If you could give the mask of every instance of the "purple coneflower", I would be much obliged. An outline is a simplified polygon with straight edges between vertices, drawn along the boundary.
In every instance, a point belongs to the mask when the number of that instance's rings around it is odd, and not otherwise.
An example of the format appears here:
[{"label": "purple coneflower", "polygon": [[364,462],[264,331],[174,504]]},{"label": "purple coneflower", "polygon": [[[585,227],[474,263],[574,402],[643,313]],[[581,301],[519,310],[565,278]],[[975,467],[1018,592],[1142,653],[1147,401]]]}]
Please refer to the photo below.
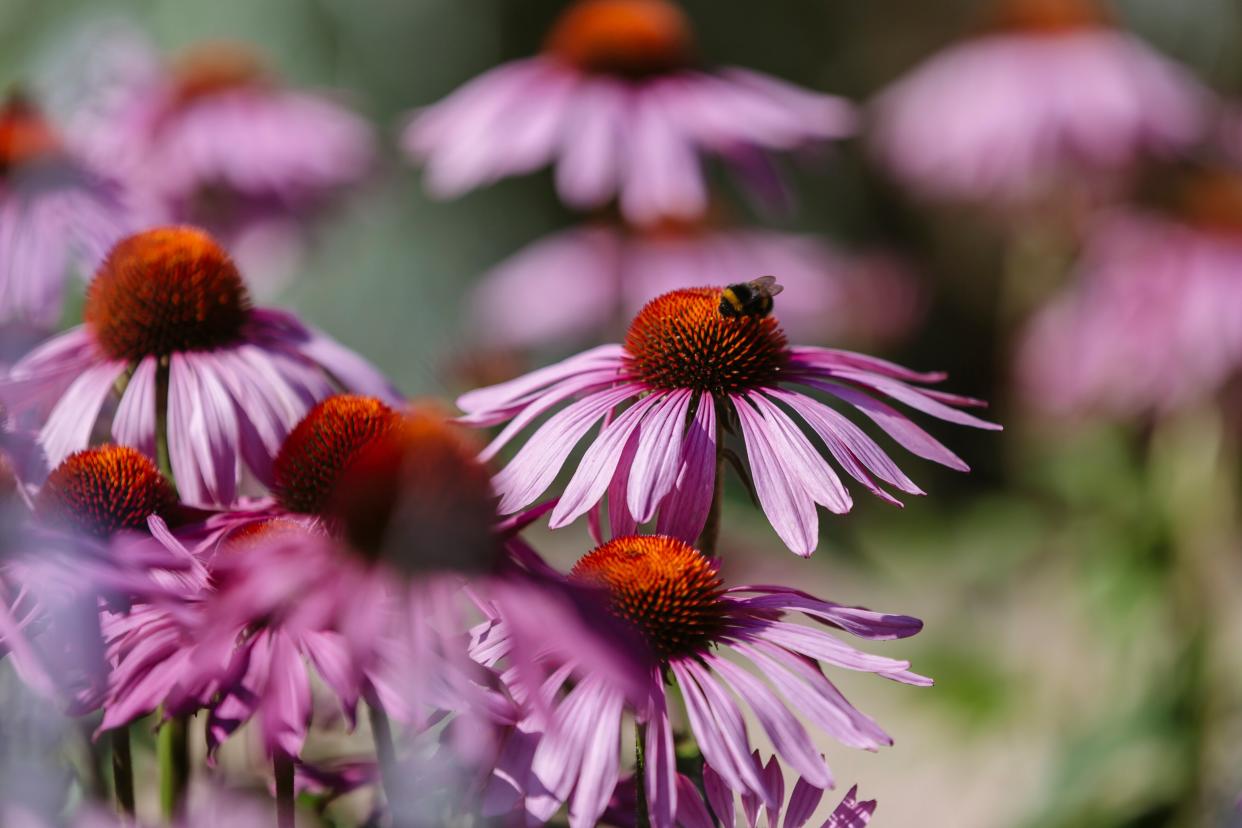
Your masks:
[{"label": "purple coneflower", "polygon": [[176,496],[150,459],[130,447],[108,445],[69,455],[47,478],[33,500],[34,513],[5,543],[7,550],[0,564],[0,644],[14,655],[20,674],[36,689],[80,711],[93,709],[101,701],[108,673],[99,624],[99,603],[123,609],[134,599],[147,599],[193,577],[201,567],[188,554],[168,551],[153,543],[148,532],[167,533],[164,519],[176,514]]},{"label": "purple coneflower", "polygon": [[779,273],[785,288],[800,299],[783,310],[781,323],[799,341],[891,341],[909,331],[921,312],[918,286],[896,256],[879,252],[853,253],[837,249],[818,238],[762,230],[715,228],[703,223],[665,222],[651,228],[628,228],[619,224],[595,224],[564,231],[530,245],[485,275],[474,297],[474,313],[480,334],[490,346],[523,348],[594,339],[597,343],[651,299],[672,289],[744,281],[762,272]]},{"label": "purple coneflower", "polygon": [[1209,125],[1209,93],[1190,74],[1131,35],[1111,26],[1108,14],[1093,0],[1001,0],[996,29],[938,54],[883,94],[876,104],[876,145],[881,155],[900,177],[931,196],[1023,202],[1062,187],[1107,182],[1109,176],[1127,169],[1144,154],[1169,154],[1192,145]]},{"label": "purple coneflower", "polygon": [[360,117],[325,96],[283,87],[252,50],[242,44],[214,42],[196,46],[168,68],[151,61],[150,77],[141,82],[131,78],[128,93],[118,95],[106,116],[93,112],[82,146],[117,163],[136,183],[169,199],[189,221],[206,221],[224,211],[238,211],[240,219],[262,207],[300,208],[357,181],[369,167],[374,149],[371,129]]},{"label": "purple coneflower", "polygon": [[628,220],[645,224],[666,217],[694,218],[705,211],[709,203],[699,157],[717,155],[743,169],[766,168],[767,152],[790,150],[852,133],[855,119],[851,106],[841,99],[813,93],[751,71],[730,68],[712,74],[696,68],[690,24],[680,9],[666,0],[579,0],[565,11],[548,34],[543,54],[503,65],[480,76],[442,102],[415,114],[402,139],[408,154],[427,165],[428,186],[435,195],[450,197],[496,180],[555,164],[558,193],[567,204],[580,208],[595,208],[617,197]]},{"label": "purple coneflower", "polygon": [[201,42],[174,61],[166,62],[138,35],[116,48],[148,53],[124,55],[129,64],[141,63],[144,68],[130,71],[121,88],[107,90],[107,99],[94,101],[91,110],[78,113],[80,145],[88,156],[116,171],[131,188],[165,207],[174,220],[204,227],[225,241],[262,295],[269,295],[288,278],[304,247],[308,221],[364,178],[374,158],[374,134],[368,122],[326,93],[287,87],[267,68],[254,50],[238,42]]},{"label": "purple coneflower", "polygon": [[118,184],[96,173],[70,154],[53,128],[30,100],[12,95],[0,108],[0,321],[25,324],[46,333],[59,319],[66,278],[76,268],[89,275],[117,239],[138,228],[139,220]]},{"label": "purple coneflower", "polygon": [[626,534],[655,517],[658,532],[693,541],[705,526],[713,498],[723,431],[740,427],[757,498],[781,539],[796,553],[808,556],[818,544],[818,503],[839,514],[851,509],[852,499],[821,450],[802,430],[807,426],[849,474],[880,497],[897,502],[876,480],[913,495],[922,492],[872,439],[849,420],[808,392],[815,391],[853,406],[912,453],[956,469],[968,469],[962,460],[875,394],[891,398],[939,419],[982,428],[998,427],[950,406],[980,404],[975,400],[910,385],[942,380],[943,374],[915,372],[886,361],[847,351],[789,345],[774,316],[727,317],[720,312],[721,289],[695,288],[671,292],[649,302],[632,321],[624,345],[604,345],[509,382],[464,394],[458,401],[468,423],[479,426],[509,423],[483,453],[488,459],[542,415],[577,397],[540,426],[495,479],[503,513],[513,513],[536,501],[553,480],[575,447],[601,419],[606,423],[591,444],[551,515],[551,525],[559,528],[593,509],[607,495],[612,535]]},{"label": "purple coneflower", "polygon": [[1033,405],[1056,414],[1096,412],[1126,417],[1164,412],[1218,393],[1242,366],[1242,196],[1242,175],[1217,171],[1201,171],[1186,178],[1176,195],[1175,211],[1129,208],[1100,218],[1091,231],[1076,282],[1035,317],[1019,352],[1019,376]]},{"label": "purple coneflower", "polygon": [[[772,810],[780,807],[781,793],[753,756],[742,710],[748,707],[771,740],[777,754],[803,777],[807,786],[821,790],[834,784],[827,766],[795,712],[848,746],[873,750],[892,742],[877,723],[851,706],[821,670],[821,663],[915,685],[930,685],[930,681],[909,671],[909,663],[860,652],[823,630],[789,621],[794,613],[865,639],[882,640],[912,636],[922,628],[919,620],[833,604],[795,590],[766,586],[724,587],[714,562],[686,543],[663,535],[616,538],[585,555],[574,567],[572,578],[605,589],[612,611],[635,628],[656,656],[647,671],[648,697],[645,707],[631,707],[614,685],[588,672],[568,684],[569,670],[558,671],[543,690],[551,699],[546,723],[541,712],[512,730],[483,804],[487,811],[501,814],[520,807],[533,819],[545,821],[568,802],[571,826],[592,826],[606,809],[620,778],[621,724],[627,711],[638,720],[645,765],[644,787],[652,826],[670,826],[679,810],[678,779],[667,688],[675,686],[684,700],[689,726],[708,768],[721,783],[713,808],[739,794]],[[765,682],[726,652],[758,670]]]},{"label": "purple coneflower", "polygon": [[[470,598],[495,608],[502,618],[519,611],[540,623],[538,647],[567,652],[576,648],[602,650],[604,635],[577,618],[569,591],[520,568],[508,549],[517,542],[497,518],[489,471],[476,458],[479,448],[434,413],[419,409],[400,415],[373,399],[338,395],[322,402],[290,435],[275,462],[276,502],[218,514],[179,531],[207,567],[195,593],[140,606],[106,624],[114,670],[103,728],[120,726],[161,706],[171,716],[209,707],[209,733],[213,747],[247,721],[256,720],[267,751],[296,758],[310,723],[311,669],[332,689],[351,722],[359,701],[421,729],[433,710],[490,714],[493,703],[475,679],[480,670],[467,656]],[[618,657],[610,676],[630,670],[633,661]],[[162,541],[180,549],[180,539],[165,535]],[[536,647],[530,634],[521,646]],[[606,656],[591,661],[599,669]]]},{"label": "purple coneflower", "polygon": [[118,399],[110,426],[113,439],[156,457],[162,425],[166,424],[168,460],[182,499],[190,504],[232,502],[243,464],[261,480],[268,480],[271,461],[284,437],[315,401],[329,395],[335,384],[390,400],[398,396],[382,375],[362,358],[285,312],[253,308],[238,270],[223,249],[203,231],[187,227],[168,227],[141,232],[120,242],[102,264],[88,290],[83,325],[55,337],[18,362],[0,388],[0,394],[19,422],[31,417],[41,425],[40,440],[52,465],[87,445],[108,399]]}]

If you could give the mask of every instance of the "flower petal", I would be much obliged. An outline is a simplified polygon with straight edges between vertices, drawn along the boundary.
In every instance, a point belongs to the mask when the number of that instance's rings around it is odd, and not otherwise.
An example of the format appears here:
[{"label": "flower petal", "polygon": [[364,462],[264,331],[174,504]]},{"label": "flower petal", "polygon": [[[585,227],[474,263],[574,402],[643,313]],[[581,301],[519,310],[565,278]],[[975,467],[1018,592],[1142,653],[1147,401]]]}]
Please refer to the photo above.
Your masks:
[{"label": "flower petal", "polygon": [[658,533],[665,534],[693,543],[702,532],[707,520],[715,490],[717,467],[716,421],[715,402],[710,394],[704,392],[699,400],[693,421],[689,424],[683,444],[680,469],[674,489],[663,502],[659,511],[656,527]]}]

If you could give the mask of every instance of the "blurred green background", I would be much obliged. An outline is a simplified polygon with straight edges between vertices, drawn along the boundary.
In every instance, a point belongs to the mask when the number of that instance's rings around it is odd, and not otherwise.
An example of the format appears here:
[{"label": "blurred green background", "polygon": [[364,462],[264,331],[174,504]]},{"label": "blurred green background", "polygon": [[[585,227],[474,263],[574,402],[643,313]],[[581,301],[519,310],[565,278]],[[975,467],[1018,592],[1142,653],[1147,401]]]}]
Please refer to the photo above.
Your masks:
[{"label": "blurred green background", "polygon": [[[896,736],[896,747],[871,756],[824,744],[838,779],[881,801],[876,824],[899,826],[1182,826],[1242,824],[1233,807],[1242,787],[1242,574],[1239,570],[1237,427],[1211,409],[1187,411],[1152,428],[1095,422],[1069,429],[1035,421],[1013,398],[1007,366],[1017,319],[999,305],[1007,239],[979,214],[914,205],[870,166],[858,146],[848,144],[814,169],[793,171],[800,210],[788,220],[750,214],[751,222],[822,234],[837,241],[893,246],[911,259],[931,296],[927,321],[892,357],[917,367],[949,369],[954,390],[992,400],[1004,434],[937,431],[976,469],[968,477],[909,460],[910,475],[931,494],[899,511],[863,498],[852,516],[824,520],[825,541],[810,563],[789,556],[737,490],[726,517],[725,562],[744,581],[790,579],[836,600],[921,616],[928,626],[915,640],[879,649],[908,658],[939,683],[929,691],[846,676],[842,689]],[[408,393],[450,399],[459,389],[447,368],[471,347],[472,331],[462,325],[462,296],[480,273],[523,245],[575,219],[556,202],[547,172],[509,181],[447,204],[430,201],[391,145],[402,112],[433,101],[497,62],[531,53],[562,4],[548,0],[238,0],[139,2],[0,0],[0,83],[21,83],[63,59],[74,31],[115,17],[137,23],[168,51],[207,37],[252,41],[290,83],[339,89],[376,124],[385,143],[383,163],[365,189],[322,224],[305,269],[280,299],[390,372]],[[687,1],[707,61],[747,66],[862,102],[917,61],[977,25],[980,4],[953,0],[784,0],[762,3]],[[1135,0],[1117,5],[1127,23],[1229,96],[1242,92],[1242,5],[1237,0]],[[570,559],[582,551],[583,536],[573,530],[539,539]]]}]

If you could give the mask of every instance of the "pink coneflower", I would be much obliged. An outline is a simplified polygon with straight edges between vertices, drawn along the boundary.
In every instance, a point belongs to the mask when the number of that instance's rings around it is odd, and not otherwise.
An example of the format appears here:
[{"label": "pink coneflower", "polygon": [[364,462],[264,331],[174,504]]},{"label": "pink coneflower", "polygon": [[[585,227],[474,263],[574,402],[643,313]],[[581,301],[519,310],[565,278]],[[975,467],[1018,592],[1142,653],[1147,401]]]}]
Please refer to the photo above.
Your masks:
[{"label": "pink coneflower", "polygon": [[[371,129],[360,117],[323,95],[283,87],[250,48],[236,43],[213,42],[201,44],[142,83],[131,81],[135,86],[105,121],[98,113],[91,114],[93,127],[83,144],[118,165],[140,183],[191,211],[269,206],[301,207],[358,180],[369,166],[374,151]],[[187,218],[201,220],[207,217],[191,213]]]},{"label": "pink coneflower", "polygon": [[417,113],[404,133],[403,146],[413,158],[426,164],[428,188],[438,196],[451,197],[496,180],[555,164],[558,193],[567,204],[579,208],[595,208],[617,197],[628,220],[644,224],[666,217],[694,218],[705,211],[709,202],[699,158],[708,155],[720,157],[740,168],[765,167],[767,152],[789,150],[850,134],[854,125],[854,111],[842,99],[813,93],[745,69],[725,69],[711,74],[696,68],[691,28],[681,9],[666,0],[579,0],[565,11],[548,34],[543,54],[499,66],[474,80],[442,102]]},{"label": "pink coneflower", "polygon": [[284,311],[253,308],[239,272],[225,251],[208,234],[188,226],[150,230],[125,239],[113,249],[89,286],[83,324],[49,341],[15,364],[0,393],[18,421],[31,416],[42,426],[40,440],[52,464],[87,444],[107,400],[118,399],[110,428],[115,440],[155,456],[161,421],[166,420],[168,459],[183,501],[191,504],[232,502],[243,464],[261,480],[268,480],[271,460],[287,433],[315,401],[331,394],[334,384],[391,400],[398,395],[378,371],[358,356]]},{"label": "pink coneflower", "polygon": [[166,532],[163,519],[176,513],[176,496],[150,460],[132,447],[104,446],[73,454],[51,472],[33,500],[34,516],[5,542],[6,552],[0,564],[0,644],[14,655],[20,673],[37,690],[65,701],[75,710],[89,710],[99,703],[107,675],[98,617],[100,602],[123,608],[133,599],[164,593],[172,585],[192,577],[198,566],[189,555],[166,552],[150,543],[149,531]]},{"label": "pink coneflower", "polygon": [[569,399],[578,398],[540,425],[495,480],[503,513],[512,513],[534,502],[554,479],[576,445],[603,419],[606,424],[587,450],[552,514],[551,525],[559,528],[593,509],[607,494],[612,534],[625,534],[655,517],[657,531],[693,541],[704,527],[713,496],[718,449],[724,430],[739,426],[758,500],[780,537],[796,554],[809,555],[818,543],[818,503],[839,514],[852,508],[851,496],[803,427],[809,428],[849,474],[880,497],[897,502],[875,479],[913,495],[922,492],[868,435],[809,391],[821,392],[860,411],[911,453],[965,471],[965,462],[874,394],[891,398],[939,419],[982,428],[997,427],[952,407],[979,402],[909,384],[941,381],[943,374],[915,372],[889,362],[848,351],[790,346],[774,316],[723,316],[721,289],[695,288],[671,292],[651,301],[634,317],[623,345],[603,345],[513,381],[468,393],[458,400],[466,422],[480,427],[509,422],[483,453],[490,458],[534,421]]},{"label": "pink coneflower", "polygon": [[492,346],[525,348],[590,339],[598,341],[639,311],[647,301],[669,290],[748,280],[763,272],[779,273],[783,286],[800,299],[783,310],[782,323],[791,335],[802,341],[890,341],[909,331],[920,313],[919,286],[895,255],[874,252],[854,253],[836,249],[819,238],[759,230],[714,228],[700,223],[665,222],[657,227],[628,229],[621,225],[589,225],[562,232],[530,245],[485,275],[472,302],[480,333]]},{"label": "pink coneflower", "polygon": [[1147,154],[1170,154],[1194,144],[1208,126],[1209,94],[1185,69],[1163,57],[1133,36],[1110,25],[1108,15],[1092,0],[1001,0],[997,29],[939,53],[883,94],[876,103],[875,144],[880,155],[900,177],[930,196],[984,200],[1023,201],[1066,186],[1103,183]]},{"label": "pink coneflower", "polygon": [[[574,647],[600,649],[605,637],[588,616],[576,617],[570,594],[520,568],[505,547],[516,542],[497,519],[489,472],[476,458],[479,449],[440,417],[421,409],[400,416],[373,399],[334,396],[316,408],[290,436],[275,465],[279,501],[264,508],[221,514],[181,531],[208,568],[196,592],[173,601],[154,601],[108,621],[109,653],[116,663],[102,727],[117,727],[161,706],[172,716],[208,706],[210,741],[213,747],[247,721],[255,720],[269,753],[297,757],[310,724],[311,669],[331,688],[351,722],[360,699],[418,728],[427,724],[430,710],[488,712],[492,702],[475,680],[480,669],[467,657],[470,597],[495,608],[502,618],[515,611],[542,621],[538,646],[566,652]],[[632,662],[620,657],[610,674],[619,676]],[[166,535],[162,540],[177,549],[181,541]],[[524,636],[521,645],[533,648],[532,636]],[[597,669],[608,656],[591,659]]]},{"label": "pink coneflower", "polygon": [[58,135],[31,101],[15,94],[0,107],[0,321],[25,324],[46,333],[60,317],[66,277],[77,268],[89,275],[117,239],[139,227],[139,220],[118,184],[97,174],[67,151]]},{"label": "pink coneflower", "polygon": [[[268,293],[283,282],[306,242],[307,221],[363,179],[374,158],[374,132],[365,120],[325,92],[289,88],[270,71],[252,48],[233,42],[204,42],[167,64],[148,46],[144,70],[130,71],[123,88],[109,90],[111,100],[94,101],[94,110],[78,114],[81,149],[122,176],[128,185],[166,207],[175,220],[205,227],[225,241],[262,292]],[[142,49],[145,44],[136,36],[123,48]],[[127,54],[131,64],[140,59]]]},{"label": "pink coneflower", "polygon": [[1035,317],[1020,348],[1018,368],[1021,382],[1032,403],[1052,413],[1066,414],[1093,411],[1126,417],[1166,411],[1216,394],[1242,367],[1242,195],[1242,175],[1219,173],[1194,176],[1179,195],[1176,214],[1131,208],[1101,218],[1091,232],[1076,282]]},{"label": "pink coneflower", "polygon": [[[820,663],[866,672],[907,684],[926,685],[930,681],[908,671],[909,663],[859,652],[823,630],[787,620],[796,612],[824,625],[868,639],[882,640],[909,637],[921,629],[919,620],[824,602],[799,591],[767,586],[724,587],[715,563],[690,546],[668,536],[635,536],[616,538],[586,555],[573,568],[573,578],[605,588],[613,611],[637,630],[657,656],[646,675],[650,694],[645,707],[631,708],[614,685],[589,673],[568,684],[565,670],[544,689],[553,698],[546,724],[538,717],[515,728],[483,805],[492,814],[521,807],[534,820],[545,821],[567,802],[571,826],[592,826],[607,807],[619,780],[622,719],[628,711],[638,720],[645,757],[645,791],[652,826],[670,826],[679,810],[679,793],[668,697],[670,685],[681,693],[690,727],[708,768],[719,778],[731,804],[734,792],[776,810],[782,797],[753,756],[742,710],[748,707],[771,740],[777,754],[816,789],[832,786],[832,776],[795,712],[846,745],[872,750],[892,742],[877,724],[851,706],[822,672]],[[760,678],[727,654],[742,658],[767,680]]]}]

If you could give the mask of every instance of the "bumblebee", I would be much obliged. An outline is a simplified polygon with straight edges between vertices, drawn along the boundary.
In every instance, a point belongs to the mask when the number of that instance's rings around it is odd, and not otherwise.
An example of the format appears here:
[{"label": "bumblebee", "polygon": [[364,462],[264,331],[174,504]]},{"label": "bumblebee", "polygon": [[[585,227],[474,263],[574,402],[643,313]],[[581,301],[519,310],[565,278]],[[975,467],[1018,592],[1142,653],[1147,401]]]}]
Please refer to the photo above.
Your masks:
[{"label": "bumblebee", "polygon": [[763,318],[770,314],[774,307],[773,297],[780,293],[783,289],[774,276],[766,275],[748,282],[732,284],[722,290],[719,311],[722,316],[732,318],[750,317]]}]

